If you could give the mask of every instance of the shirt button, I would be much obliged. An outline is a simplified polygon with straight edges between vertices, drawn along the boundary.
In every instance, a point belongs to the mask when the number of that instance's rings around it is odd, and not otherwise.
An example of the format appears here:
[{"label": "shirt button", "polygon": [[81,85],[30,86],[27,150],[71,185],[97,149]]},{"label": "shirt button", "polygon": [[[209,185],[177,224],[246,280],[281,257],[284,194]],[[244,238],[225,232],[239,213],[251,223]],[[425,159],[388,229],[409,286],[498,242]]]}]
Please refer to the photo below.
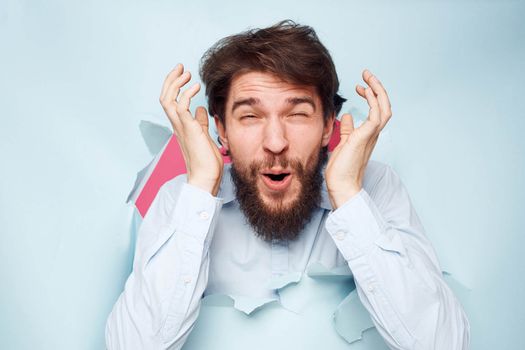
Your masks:
[{"label": "shirt button", "polygon": [[335,235],[336,239],[338,240],[342,240],[344,239],[346,234],[344,234],[346,233],[342,231],[338,231]]},{"label": "shirt button", "polygon": [[374,290],[374,286],[371,284],[368,285],[368,290],[369,292],[373,292]]},{"label": "shirt button", "polygon": [[206,211],[202,211],[199,215],[199,217],[203,220],[207,220],[209,217],[209,215]]},{"label": "shirt button", "polygon": [[191,281],[191,277],[187,276],[183,278],[185,279],[183,280],[185,284],[189,284]]}]

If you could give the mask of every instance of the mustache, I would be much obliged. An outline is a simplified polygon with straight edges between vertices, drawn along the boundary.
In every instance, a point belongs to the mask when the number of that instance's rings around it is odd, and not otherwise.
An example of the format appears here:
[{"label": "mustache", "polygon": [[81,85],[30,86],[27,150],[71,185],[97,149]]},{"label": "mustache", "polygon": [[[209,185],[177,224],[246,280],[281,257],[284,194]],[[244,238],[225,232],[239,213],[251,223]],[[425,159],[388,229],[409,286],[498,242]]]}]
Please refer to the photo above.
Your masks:
[{"label": "mustache", "polygon": [[250,174],[255,177],[262,169],[267,169],[279,166],[284,169],[292,168],[296,173],[303,174],[304,172],[304,167],[298,158],[290,158],[284,155],[279,155],[268,154],[264,158],[260,160],[254,160],[249,164]]}]

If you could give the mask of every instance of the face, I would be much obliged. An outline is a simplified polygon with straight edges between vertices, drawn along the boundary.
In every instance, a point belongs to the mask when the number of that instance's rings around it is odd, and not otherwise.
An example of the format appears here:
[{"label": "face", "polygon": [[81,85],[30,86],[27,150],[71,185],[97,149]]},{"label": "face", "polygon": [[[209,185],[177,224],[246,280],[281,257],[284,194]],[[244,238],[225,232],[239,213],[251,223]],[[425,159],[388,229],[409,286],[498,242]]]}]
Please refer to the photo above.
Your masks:
[{"label": "face", "polygon": [[[333,119],[324,122],[321,100],[313,87],[294,85],[283,81],[274,75],[258,72],[250,72],[238,76],[232,80],[225,108],[225,126],[216,118],[217,126],[222,144],[229,150],[232,161],[232,177],[235,183],[240,206],[255,229],[263,238],[283,238],[297,234],[308,220],[314,207],[319,203],[322,178],[320,171],[325,156],[324,147],[328,145],[332,130]],[[299,213],[301,217],[293,219]]]}]

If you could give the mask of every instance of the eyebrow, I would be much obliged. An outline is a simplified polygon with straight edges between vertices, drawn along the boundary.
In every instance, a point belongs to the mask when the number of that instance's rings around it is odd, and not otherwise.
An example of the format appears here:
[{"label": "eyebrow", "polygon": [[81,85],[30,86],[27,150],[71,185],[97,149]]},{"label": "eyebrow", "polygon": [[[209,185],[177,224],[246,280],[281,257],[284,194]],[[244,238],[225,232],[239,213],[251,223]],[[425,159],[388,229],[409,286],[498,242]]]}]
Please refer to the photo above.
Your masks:
[{"label": "eyebrow", "polygon": [[315,112],[316,108],[315,102],[314,101],[311,97],[307,96],[302,96],[304,97],[297,97],[289,98],[285,101],[289,104],[296,105],[304,103],[310,104]]},{"label": "eyebrow", "polygon": [[[315,113],[316,107],[314,100],[310,97],[308,96],[304,96],[302,97],[296,97],[288,98],[286,101],[287,104],[294,105],[294,106],[299,104],[306,103],[311,105]],[[235,109],[243,105],[251,106],[255,105],[260,104],[260,100],[256,98],[250,97],[252,98],[247,98],[238,100],[233,103],[232,108],[232,114],[235,110]]]},{"label": "eyebrow", "polygon": [[256,98],[245,98],[247,99],[242,99],[235,101],[234,102],[232,108],[232,114],[235,110],[235,109],[243,105],[252,106],[252,105],[256,105],[260,103],[260,100]]}]

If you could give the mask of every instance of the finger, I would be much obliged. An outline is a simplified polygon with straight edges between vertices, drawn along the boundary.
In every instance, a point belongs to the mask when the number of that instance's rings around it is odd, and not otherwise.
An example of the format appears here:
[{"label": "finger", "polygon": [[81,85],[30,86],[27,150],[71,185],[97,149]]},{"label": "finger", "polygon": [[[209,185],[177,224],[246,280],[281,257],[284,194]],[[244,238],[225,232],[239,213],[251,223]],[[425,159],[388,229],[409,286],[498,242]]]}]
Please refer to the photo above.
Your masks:
[{"label": "finger", "polygon": [[[366,70],[363,70],[362,75],[363,80],[369,85],[370,85],[369,80],[372,75],[372,74],[368,69],[364,69]],[[364,87],[360,85],[356,85],[356,90],[359,95],[364,98],[366,98],[365,93],[365,87]]]},{"label": "finger", "polygon": [[379,104],[377,99],[374,93],[370,87],[369,87],[365,89],[365,97],[370,108],[369,112],[368,119],[379,126],[381,124],[380,111]]},{"label": "finger", "polygon": [[204,133],[208,135],[208,127],[209,123],[208,114],[205,108],[201,106],[198,106],[195,112],[195,118],[202,128]]},{"label": "finger", "polygon": [[[376,96],[376,92],[375,91],[372,87],[373,84],[372,79],[373,81],[373,76],[371,72],[367,69],[365,69],[362,74],[364,80],[368,86],[368,88],[372,88],[372,93],[374,94],[374,98]],[[365,94],[365,99],[366,97],[366,92]],[[366,88],[365,89],[366,91]]]},{"label": "finger", "polygon": [[377,77],[373,75],[370,71],[366,70],[366,75],[367,79],[366,80],[367,84],[371,87],[374,93],[377,98],[381,114],[380,116],[382,125],[387,122],[391,115],[391,107],[389,99],[385,89],[382,84]]},{"label": "finger", "polygon": [[348,140],[349,136],[353,131],[354,129],[353,118],[351,114],[347,113],[342,115],[340,122],[340,143],[344,143]]},{"label": "finger", "polygon": [[360,85],[356,85],[356,91],[361,97],[366,98],[365,95],[365,87],[364,87]]},{"label": "finger", "polygon": [[367,69],[365,69],[364,71],[363,69],[362,76],[363,80],[369,85],[370,85],[369,79],[373,76],[371,72]]},{"label": "finger", "polygon": [[365,97],[370,107],[368,118],[358,128],[369,138],[376,134],[380,132],[380,124],[379,109],[376,98],[374,94],[371,90],[371,88],[365,88]]},{"label": "finger", "polygon": [[167,76],[164,81],[160,96],[161,101],[163,99],[168,89],[172,82],[182,74],[184,69],[183,65],[180,63],[175,66],[175,67]]},{"label": "finger", "polygon": [[181,87],[188,83],[191,79],[191,73],[188,71],[186,71],[183,73],[171,83],[167,90],[165,97],[165,101],[168,103],[177,103],[177,98],[179,94]]},{"label": "finger", "polygon": [[[362,73],[362,77],[365,82],[370,86],[370,78],[372,77],[372,73],[367,69],[365,69]],[[366,98],[365,91],[365,87],[364,87],[360,85],[356,85],[356,90],[359,95],[364,98]]]},{"label": "finger", "polygon": [[198,92],[200,89],[200,83],[196,83],[190,87],[182,93],[177,106],[177,112],[181,118],[183,122],[189,118],[191,118],[191,114],[189,112],[189,108],[191,100]]}]

